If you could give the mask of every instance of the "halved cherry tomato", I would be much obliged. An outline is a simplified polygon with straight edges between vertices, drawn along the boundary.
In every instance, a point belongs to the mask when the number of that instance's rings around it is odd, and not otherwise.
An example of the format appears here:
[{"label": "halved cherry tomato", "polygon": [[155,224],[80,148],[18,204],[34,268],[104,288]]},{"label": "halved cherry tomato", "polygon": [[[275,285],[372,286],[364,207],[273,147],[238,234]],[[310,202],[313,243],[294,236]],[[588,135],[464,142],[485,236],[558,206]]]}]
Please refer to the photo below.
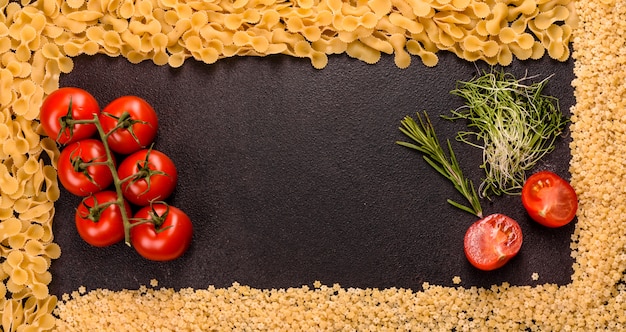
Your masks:
[{"label": "halved cherry tomato", "polygon": [[522,203],[533,220],[545,226],[553,228],[563,226],[571,222],[575,217],[578,207],[578,200],[576,192],[568,182],[554,173],[549,171],[540,171],[530,176],[526,181],[522,189]]},{"label": "halved cherry tomato", "polygon": [[500,214],[493,214],[479,220],[470,226],[467,231],[464,238],[464,248],[465,254],[469,262],[476,268],[487,271],[493,270],[501,267],[517,254],[521,248],[523,240],[522,231],[518,223],[510,217]]},{"label": "halved cherry tomato", "polygon": [[94,124],[82,124],[68,125],[67,120],[90,120],[100,113],[99,105],[95,98],[88,92],[82,89],[73,87],[64,87],[54,91],[44,99],[40,112],[40,119],[42,128],[47,135],[61,144],[67,144],[81,140],[93,136],[97,129]]},{"label": "halved cherry tomato", "polygon": [[175,207],[160,203],[156,203],[142,208],[133,216],[136,224],[138,219],[148,220],[148,222],[132,226],[130,233],[132,245],[141,256],[148,259],[158,261],[167,261],[175,259],[181,256],[189,247],[192,239],[193,227],[190,218],[181,210]]},{"label": "halved cherry tomato", "polygon": [[[121,211],[118,205],[113,203],[117,201],[117,194],[113,191],[101,191],[85,198],[77,208],[75,216],[75,222],[77,230],[82,239],[93,246],[102,247],[114,244],[124,239],[124,226]],[[129,219],[132,215],[130,205],[124,200],[124,208]]]},{"label": "halved cherry tomato", "polygon": [[79,196],[86,196],[103,190],[110,186],[113,182],[113,176],[109,167],[104,164],[92,164],[106,162],[107,158],[105,148],[101,141],[94,139],[87,139],[72,143],[62,150],[59,157],[57,166],[59,179],[63,187],[73,194]]},{"label": "halved cherry tomato", "polygon": [[116,152],[122,154],[130,154],[144,148],[147,148],[154,140],[156,136],[158,128],[158,119],[155,111],[149,103],[140,97],[128,95],[120,97],[114,100],[103,109],[99,117],[103,130],[107,133],[115,129],[108,137],[107,141],[111,149]]},{"label": "halved cherry tomato", "polygon": [[118,169],[118,177],[124,181],[121,185],[124,197],[130,202],[136,205],[145,206],[156,200],[164,200],[172,194],[175,188],[178,177],[177,170],[172,160],[166,155],[160,151],[149,149],[145,149],[136,152],[128,156],[120,165]]}]

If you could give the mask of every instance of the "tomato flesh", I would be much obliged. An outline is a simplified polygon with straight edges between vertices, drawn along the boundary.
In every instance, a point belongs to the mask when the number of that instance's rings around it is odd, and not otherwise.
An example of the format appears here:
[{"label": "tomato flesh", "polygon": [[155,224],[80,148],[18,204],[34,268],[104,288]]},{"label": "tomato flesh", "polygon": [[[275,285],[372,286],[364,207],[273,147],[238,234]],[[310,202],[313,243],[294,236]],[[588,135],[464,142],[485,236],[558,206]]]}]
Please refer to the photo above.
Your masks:
[{"label": "tomato flesh", "polygon": [[175,259],[184,254],[189,247],[192,239],[193,229],[192,223],[188,215],[178,208],[159,203],[140,209],[134,216],[135,222],[140,219],[153,221],[156,219],[163,218],[161,225],[156,225],[152,222],[146,222],[136,225],[131,228],[131,244],[140,255],[147,259],[157,261],[167,261]]},{"label": "tomato flesh", "polygon": [[100,113],[99,105],[95,98],[88,92],[82,89],[73,87],[64,87],[54,91],[45,98],[40,109],[40,117],[41,125],[45,133],[51,138],[62,144],[67,144],[91,137],[97,131],[97,127],[93,124],[76,124],[71,127],[63,127],[63,119],[70,117],[75,120],[90,120]]},{"label": "tomato flesh", "polygon": [[517,254],[521,248],[523,240],[522,231],[518,223],[510,217],[500,214],[492,214],[476,222],[469,227],[464,238],[464,252],[469,262],[476,268],[487,271],[493,270],[501,267]]},{"label": "tomato flesh", "polygon": [[[102,142],[95,139],[84,139],[70,144],[61,151],[57,165],[59,181],[71,193],[78,196],[87,196],[105,189],[113,183],[113,176],[109,167],[104,164],[99,164],[95,165],[91,163],[102,163],[107,161],[106,151]],[[83,169],[77,170],[74,165],[77,163],[83,164]]]},{"label": "tomato flesh", "polygon": [[578,208],[578,201],[576,193],[572,186],[566,181],[553,172],[547,171],[541,171],[529,177],[522,188],[522,202],[526,210],[533,220],[545,226],[553,228],[566,225],[574,219]]},{"label": "tomato flesh", "polygon": [[[146,206],[155,201],[167,199],[174,191],[178,178],[178,173],[173,161],[166,155],[160,151],[144,149],[136,152],[127,157],[120,165],[118,169],[118,176],[122,179],[129,179],[121,184],[124,197],[133,204],[140,206]],[[157,172],[152,174],[141,174],[144,172]],[[147,157],[147,164],[145,161]]]},{"label": "tomato flesh", "polygon": [[[117,198],[117,194],[113,191],[102,191],[85,198],[77,208],[75,216],[75,222],[77,230],[82,239],[93,246],[102,247],[108,246],[119,242],[123,240],[125,235],[124,225],[121,211],[118,205],[109,203],[116,202]],[[131,212],[130,205],[124,200],[124,206],[127,217],[131,217]]]},{"label": "tomato flesh", "polygon": [[[100,114],[99,119],[105,132],[111,132],[107,139],[108,144],[112,150],[118,153],[127,155],[147,147],[153,142],[156,136],[158,128],[158,119],[155,111],[149,103],[140,97],[134,96],[123,96],[114,100],[105,107]],[[120,122],[119,118],[123,117],[124,113],[128,114],[129,118]],[[117,127],[119,122],[123,126]]]}]

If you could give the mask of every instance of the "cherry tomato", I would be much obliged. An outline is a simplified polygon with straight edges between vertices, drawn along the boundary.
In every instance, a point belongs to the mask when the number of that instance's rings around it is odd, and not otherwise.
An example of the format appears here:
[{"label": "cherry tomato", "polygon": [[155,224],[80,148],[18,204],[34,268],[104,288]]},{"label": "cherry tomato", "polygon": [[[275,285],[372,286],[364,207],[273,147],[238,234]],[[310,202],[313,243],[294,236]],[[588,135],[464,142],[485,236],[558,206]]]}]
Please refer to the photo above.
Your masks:
[{"label": "cherry tomato", "polygon": [[[117,199],[117,194],[113,191],[101,191],[85,198],[77,208],[75,216],[75,222],[77,230],[82,239],[93,246],[102,247],[108,246],[117,243],[124,239],[125,234],[123,220],[120,208],[117,204],[113,204]],[[124,200],[124,206],[126,214],[129,219],[132,215],[130,205]]]},{"label": "cherry tomato", "polygon": [[575,217],[578,207],[578,200],[576,192],[568,182],[554,173],[549,171],[540,171],[530,176],[526,181],[522,189],[522,203],[533,220],[545,226],[553,228],[563,226],[571,222]]},{"label": "cherry tomato", "polygon": [[47,135],[62,144],[67,144],[81,140],[93,136],[97,129],[94,124],[80,124],[70,125],[66,121],[77,120],[90,120],[100,113],[99,105],[95,98],[88,92],[82,89],[73,87],[64,87],[56,90],[46,97],[42,104],[40,112],[40,119],[42,128]]},{"label": "cherry tomato", "polygon": [[73,194],[79,196],[86,196],[103,190],[110,186],[113,182],[113,177],[110,169],[106,164],[90,165],[92,163],[107,162],[105,147],[101,141],[94,139],[86,139],[72,143],[63,149],[60,154],[57,166],[59,179],[64,188]]},{"label": "cherry tomato", "polygon": [[142,208],[134,216],[135,224],[137,219],[150,220],[148,222],[132,226],[130,233],[132,245],[141,256],[148,259],[158,261],[166,261],[175,259],[181,256],[189,247],[192,239],[193,227],[190,218],[181,210],[175,207],[160,203],[156,203]]},{"label": "cherry tomato", "polygon": [[492,214],[476,222],[469,227],[464,238],[464,248],[465,254],[469,262],[476,268],[487,271],[496,269],[501,267],[518,253],[522,245],[523,239],[521,228],[517,222],[510,217],[500,214]]},{"label": "cherry tomato", "polygon": [[171,159],[166,155],[160,151],[149,149],[143,149],[128,156],[120,165],[118,169],[118,175],[123,181],[121,185],[124,196],[128,201],[136,205],[145,206],[156,200],[164,200],[171,195],[175,188],[178,176],[176,167]]},{"label": "cherry tomato", "polygon": [[103,128],[106,133],[115,130],[108,136],[107,141],[111,149],[116,152],[122,154],[130,154],[144,148],[148,147],[154,140],[156,136],[158,127],[158,119],[155,111],[149,103],[140,97],[134,96],[123,96],[114,100],[103,109],[99,117]]}]

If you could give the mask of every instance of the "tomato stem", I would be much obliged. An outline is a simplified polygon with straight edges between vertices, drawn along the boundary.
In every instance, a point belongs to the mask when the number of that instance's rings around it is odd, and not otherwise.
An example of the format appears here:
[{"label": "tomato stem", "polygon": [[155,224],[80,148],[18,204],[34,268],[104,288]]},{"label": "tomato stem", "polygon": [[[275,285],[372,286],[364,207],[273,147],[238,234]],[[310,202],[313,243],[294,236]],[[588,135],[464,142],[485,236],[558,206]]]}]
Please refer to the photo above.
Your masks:
[{"label": "tomato stem", "polygon": [[[68,120],[73,124],[93,124],[95,126],[104,146],[107,160],[102,162],[97,162],[98,165],[105,165],[109,167],[113,178],[113,184],[115,188],[117,199],[113,204],[118,205],[123,222],[124,228],[124,237],[126,245],[131,246],[130,237],[130,229],[133,225],[130,221],[130,217],[127,213],[124,202],[123,194],[121,186],[122,181],[120,179],[115,167],[113,154],[107,141],[108,136],[118,128],[116,127],[109,132],[105,132],[99,120],[98,115],[94,114],[94,118],[90,120]],[[89,163],[93,165],[97,163]]]}]

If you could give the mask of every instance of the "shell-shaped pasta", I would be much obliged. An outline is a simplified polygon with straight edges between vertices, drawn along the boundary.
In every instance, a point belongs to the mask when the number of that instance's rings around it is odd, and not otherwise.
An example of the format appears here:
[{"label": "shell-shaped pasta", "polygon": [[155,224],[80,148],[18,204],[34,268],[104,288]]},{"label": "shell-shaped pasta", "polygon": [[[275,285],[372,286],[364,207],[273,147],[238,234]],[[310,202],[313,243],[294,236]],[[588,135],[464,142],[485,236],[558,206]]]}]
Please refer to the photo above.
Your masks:
[{"label": "shell-shaped pasta", "polygon": [[129,24],[128,20],[124,19],[118,18],[112,15],[104,15],[100,20],[106,27],[107,25],[111,26],[112,30],[117,31],[115,32],[121,33],[127,30]]},{"label": "shell-shaped pasta", "polygon": [[135,7],[132,0],[122,0],[122,1],[119,7],[117,7],[117,13],[119,17],[126,19],[130,19],[135,13]]},{"label": "shell-shaped pasta", "polygon": [[22,227],[22,223],[17,219],[13,217],[9,217],[4,219],[5,220],[0,221],[0,241],[4,241],[4,240],[17,234],[21,232]]},{"label": "shell-shaped pasta", "polygon": [[557,21],[563,21],[567,19],[570,15],[570,11],[567,7],[563,6],[557,6],[552,9],[548,11],[541,12],[534,18],[534,22],[537,28],[543,30],[547,29]]},{"label": "shell-shaped pasta", "polygon": [[[387,54],[391,54],[394,52],[394,48],[390,42],[384,39],[379,38],[373,35],[358,39],[362,42],[362,43],[374,49]],[[402,37],[406,41],[405,37],[402,35],[396,35]]]},{"label": "shell-shaped pasta", "polygon": [[354,58],[356,58],[366,63],[371,64],[375,64],[380,60],[381,56],[380,51],[374,49],[368,46],[357,40],[350,43],[347,46],[346,54]]},{"label": "shell-shaped pasta", "polygon": [[103,17],[103,13],[97,11],[83,10],[82,11],[78,11],[67,14],[66,16],[68,19],[80,22],[88,22],[95,21],[102,17]]},{"label": "shell-shaped pasta", "polygon": [[409,39],[406,44],[406,50],[411,54],[419,56],[423,64],[429,67],[433,67],[437,65],[438,61],[437,55],[433,52],[429,51],[424,47],[420,43],[420,42],[414,39]]},{"label": "shell-shaped pasta", "polygon": [[391,12],[392,8],[392,1],[390,0],[368,0],[367,4],[376,16],[379,19],[385,16]]},{"label": "shell-shaped pasta", "polygon": [[504,3],[499,2],[493,7],[492,12],[491,18],[487,19],[485,27],[488,34],[493,35],[498,35],[503,27],[507,26],[507,22],[506,19],[508,15],[508,6]]},{"label": "shell-shaped pasta", "polygon": [[410,19],[398,13],[391,13],[388,18],[390,23],[396,26],[398,26],[409,31],[411,33],[415,34],[420,33],[424,30],[424,26],[418,21]]},{"label": "shell-shaped pasta", "polygon": [[[17,180],[9,173],[7,168],[5,164],[0,164],[0,192],[5,194],[10,195],[14,194],[19,188],[19,184]],[[6,151],[5,146],[10,145],[15,145],[13,144],[6,144],[12,140],[8,139],[3,145],[3,150]],[[8,150],[11,151],[15,149],[11,148]]]},{"label": "shell-shaped pasta", "polygon": [[432,17],[435,13],[435,11],[430,1],[420,0],[406,0],[406,1],[412,8],[413,13],[418,17],[427,18]]}]

